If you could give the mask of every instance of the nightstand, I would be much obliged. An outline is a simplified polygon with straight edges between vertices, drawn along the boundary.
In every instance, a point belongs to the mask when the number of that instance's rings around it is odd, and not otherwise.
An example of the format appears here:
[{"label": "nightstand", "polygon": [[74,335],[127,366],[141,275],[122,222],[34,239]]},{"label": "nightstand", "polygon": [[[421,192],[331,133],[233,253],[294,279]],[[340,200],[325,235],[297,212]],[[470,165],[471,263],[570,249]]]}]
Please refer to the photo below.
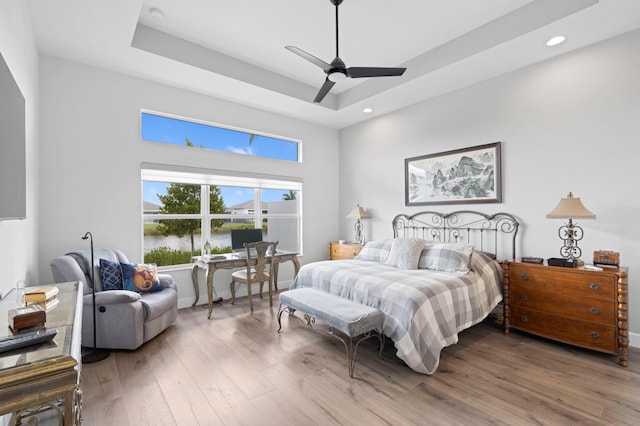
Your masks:
[{"label": "nightstand", "polygon": [[360,253],[362,246],[359,244],[346,242],[341,244],[337,242],[331,242],[329,249],[330,260],[337,260],[352,259]]},{"label": "nightstand", "polygon": [[618,364],[628,367],[628,268],[610,269],[595,271],[578,268],[568,268],[518,262],[505,262],[504,291],[505,333],[513,328],[558,341],[598,351],[619,355]]}]

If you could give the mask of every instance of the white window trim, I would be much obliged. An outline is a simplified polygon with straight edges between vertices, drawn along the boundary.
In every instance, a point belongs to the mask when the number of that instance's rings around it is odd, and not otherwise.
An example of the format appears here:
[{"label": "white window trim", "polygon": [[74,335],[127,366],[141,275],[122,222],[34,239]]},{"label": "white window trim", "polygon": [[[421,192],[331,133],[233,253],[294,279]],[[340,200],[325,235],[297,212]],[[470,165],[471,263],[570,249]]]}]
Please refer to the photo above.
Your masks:
[{"label": "white window trim", "polygon": [[[281,140],[298,144],[297,145],[297,161],[292,161],[294,162],[302,163],[302,141],[298,139],[272,134],[265,132],[260,132],[255,130],[251,130],[239,127],[231,126],[213,122],[168,113],[164,113],[145,109],[141,109],[139,119],[142,123],[142,114],[148,114],[198,124],[234,131]],[[156,141],[147,140],[142,138],[142,126],[140,126],[140,140],[157,143]],[[281,160],[284,161],[290,161],[292,160]]]},{"label": "white window trim", "polygon": [[[299,254],[302,255],[303,240],[302,227],[303,216],[301,195],[297,197],[298,209],[298,214],[274,213],[263,214],[262,210],[261,189],[272,189],[293,190],[301,194],[302,188],[302,178],[250,173],[241,173],[234,171],[213,170],[151,163],[141,163],[141,184],[145,181],[201,185],[202,190],[201,201],[201,213],[195,214],[145,214],[143,208],[141,217],[143,229],[146,218],[181,219],[198,219],[202,221],[202,242],[211,231],[210,223],[212,219],[240,219],[244,218],[253,219],[256,227],[260,227],[264,218],[292,218],[297,219]],[[253,214],[211,214],[209,203],[209,186],[229,186],[254,188],[254,204],[261,207]],[[186,265],[170,265],[162,268],[170,268],[182,267]],[[144,241],[142,245],[144,252]],[[144,235],[140,236],[144,240]]]}]

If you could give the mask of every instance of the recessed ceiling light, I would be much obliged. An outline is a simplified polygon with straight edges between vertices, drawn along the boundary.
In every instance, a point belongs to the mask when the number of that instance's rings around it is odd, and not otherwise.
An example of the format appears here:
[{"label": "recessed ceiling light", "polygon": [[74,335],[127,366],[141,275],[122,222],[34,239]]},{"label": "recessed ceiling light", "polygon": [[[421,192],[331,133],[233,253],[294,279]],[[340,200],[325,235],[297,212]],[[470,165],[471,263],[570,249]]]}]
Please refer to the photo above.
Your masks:
[{"label": "recessed ceiling light", "polygon": [[560,36],[555,36],[549,39],[546,43],[547,46],[554,46],[562,43],[565,41],[566,37],[564,36],[558,35]]},{"label": "recessed ceiling light", "polygon": [[365,107],[363,110],[363,112],[368,114],[369,113],[373,112],[373,109],[370,107]]},{"label": "recessed ceiling light", "polygon": [[160,9],[155,7],[151,7],[149,10],[149,15],[153,18],[159,20],[160,20],[164,19],[165,15],[163,11]]}]

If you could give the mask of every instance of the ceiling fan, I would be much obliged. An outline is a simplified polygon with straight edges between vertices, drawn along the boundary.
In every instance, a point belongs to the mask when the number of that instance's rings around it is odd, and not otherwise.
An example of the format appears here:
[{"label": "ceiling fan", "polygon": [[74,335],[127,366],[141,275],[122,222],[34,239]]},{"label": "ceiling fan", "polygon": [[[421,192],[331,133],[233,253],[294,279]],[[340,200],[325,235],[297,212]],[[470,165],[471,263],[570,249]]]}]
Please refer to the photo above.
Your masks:
[{"label": "ceiling fan", "polygon": [[321,68],[327,75],[324,83],[313,101],[317,103],[321,102],[334,85],[336,81],[342,80],[347,77],[352,78],[385,77],[383,76],[401,76],[407,68],[362,67],[347,67],[339,55],[338,18],[338,7],[344,0],[329,0],[335,7],[336,37],[336,56],[330,64],[294,46],[285,46],[286,49]]}]

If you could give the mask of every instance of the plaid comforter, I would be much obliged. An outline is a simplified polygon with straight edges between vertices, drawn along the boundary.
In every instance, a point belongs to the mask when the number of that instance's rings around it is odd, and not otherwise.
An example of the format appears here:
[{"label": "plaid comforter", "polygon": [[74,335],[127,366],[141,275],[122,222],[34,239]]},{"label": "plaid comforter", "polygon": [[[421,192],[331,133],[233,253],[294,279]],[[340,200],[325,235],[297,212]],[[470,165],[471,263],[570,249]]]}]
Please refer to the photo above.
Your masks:
[{"label": "plaid comforter", "polygon": [[501,267],[497,262],[478,252],[474,252],[471,258],[471,273],[464,275],[423,269],[407,270],[391,267],[379,262],[356,260],[324,261],[307,264],[300,269],[290,288],[312,287],[377,308],[385,314],[384,333],[394,341],[398,357],[414,370],[424,374],[432,374],[437,370],[441,349],[457,342],[459,332],[483,320],[502,299],[501,285],[502,279]]}]

